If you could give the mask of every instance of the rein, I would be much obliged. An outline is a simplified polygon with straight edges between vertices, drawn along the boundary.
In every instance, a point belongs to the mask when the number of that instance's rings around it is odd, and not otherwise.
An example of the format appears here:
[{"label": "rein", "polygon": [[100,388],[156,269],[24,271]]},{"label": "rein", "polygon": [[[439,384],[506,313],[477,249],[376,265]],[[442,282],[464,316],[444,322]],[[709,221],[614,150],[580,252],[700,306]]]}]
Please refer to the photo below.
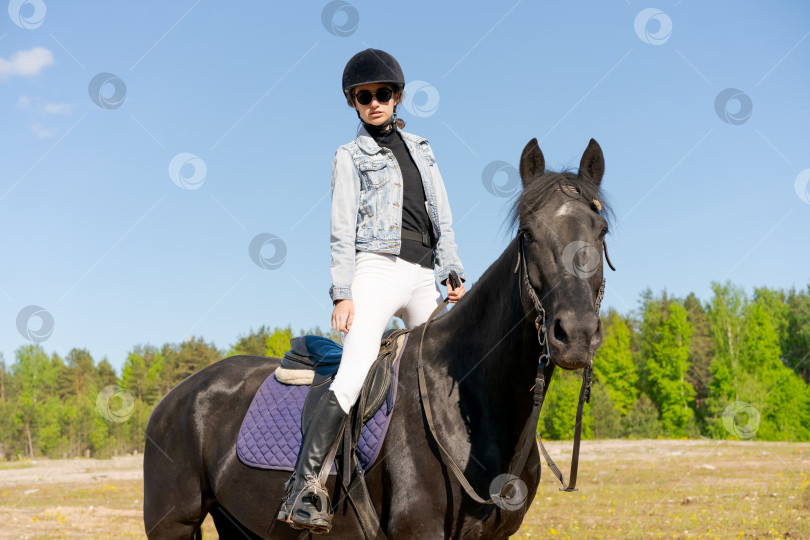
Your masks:
[{"label": "rein", "polygon": [[[525,465],[531,447],[537,435],[537,442],[549,467],[562,485],[561,491],[576,491],[576,484],[581,434],[582,416],[584,403],[589,402],[592,379],[592,361],[583,371],[583,382],[580,392],[576,420],[574,444],[568,485],[564,482],[564,477],[546,450],[536,430],[545,395],[546,387],[545,369],[550,367],[549,380],[553,373],[554,365],[551,358],[547,337],[546,314],[541,302],[529,280],[522,233],[518,238],[519,242],[518,259],[514,272],[516,274],[522,265],[522,275],[523,288],[519,282],[519,293],[522,300],[525,287],[538,314],[534,321],[538,334],[538,340],[542,351],[539,357],[535,383],[529,391],[533,391],[533,407],[529,418],[519,438],[522,442],[520,454],[514,466],[510,468],[510,474],[517,477]],[[425,334],[430,323],[449,301],[446,297],[429,316],[422,333],[418,352],[417,369],[420,397],[428,427],[445,463],[450,469],[466,492],[472,499],[481,504],[494,504],[503,499],[510,485],[509,481],[504,485],[500,493],[492,494],[486,500],[477,494],[461,470],[439,440],[435,428],[427,389],[422,356],[422,348]],[[595,309],[598,314],[604,293],[605,279],[603,278],[595,303]]]}]

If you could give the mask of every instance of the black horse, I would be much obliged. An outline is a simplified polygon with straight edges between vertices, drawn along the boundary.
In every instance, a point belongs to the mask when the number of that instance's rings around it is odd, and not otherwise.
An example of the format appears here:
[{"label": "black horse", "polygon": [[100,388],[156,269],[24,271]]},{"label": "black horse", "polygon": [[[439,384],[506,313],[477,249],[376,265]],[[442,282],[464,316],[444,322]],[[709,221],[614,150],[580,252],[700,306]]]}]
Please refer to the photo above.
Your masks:
[{"label": "black horse", "polygon": [[[578,369],[589,365],[602,339],[597,299],[602,280],[602,250],[609,212],[599,190],[605,164],[600,146],[592,139],[582,157],[578,173],[546,171],[543,155],[535,138],[524,148],[519,166],[523,189],[512,206],[510,226],[519,225],[518,235],[453,309],[431,322],[424,340],[425,371],[437,434],[476,492],[487,497],[494,479],[508,472],[520,449],[520,435],[532,412],[532,391],[541,350],[534,322],[537,315],[517,270],[519,236],[523,235],[529,280],[545,308],[552,362],[564,369]],[[309,535],[275,519],[289,472],[253,469],[237,459],[236,437],[247,408],[261,383],[279,366],[279,359],[253,356],[233,356],[220,361],[186,378],[168,393],[156,407],[148,423],[144,459],[144,522],[149,539],[182,539],[199,537],[202,521],[210,512],[221,538],[297,538]],[[384,532],[390,539],[447,538],[505,539],[518,530],[536,492],[540,477],[540,460],[535,444],[522,471],[514,472],[526,486],[519,501],[509,506],[477,503],[465,493],[444,462],[425,423],[418,393],[416,359],[424,325],[413,330],[401,358],[400,383],[396,407],[378,459],[365,478]],[[335,493],[335,476],[326,484],[338,502],[330,538],[363,539],[362,529],[344,495]]]}]

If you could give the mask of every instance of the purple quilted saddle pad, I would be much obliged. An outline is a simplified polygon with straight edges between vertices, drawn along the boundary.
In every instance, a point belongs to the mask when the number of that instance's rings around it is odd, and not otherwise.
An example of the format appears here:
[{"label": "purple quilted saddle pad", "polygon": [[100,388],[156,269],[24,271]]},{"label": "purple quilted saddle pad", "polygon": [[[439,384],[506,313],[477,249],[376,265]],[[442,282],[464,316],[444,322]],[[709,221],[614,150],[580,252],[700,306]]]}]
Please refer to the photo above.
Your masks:
[{"label": "purple quilted saddle pad", "polygon": [[[289,385],[278,381],[273,372],[264,381],[257,392],[243,420],[237,439],[237,454],[240,460],[247,465],[264,469],[293,471],[302,440],[301,415],[310,385]],[[375,414],[362,428],[357,450],[358,463],[366,472],[377,458],[390,422],[397,391],[399,363],[409,334],[406,334],[392,367],[392,379],[388,397]],[[334,463],[329,474],[337,474]]]}]

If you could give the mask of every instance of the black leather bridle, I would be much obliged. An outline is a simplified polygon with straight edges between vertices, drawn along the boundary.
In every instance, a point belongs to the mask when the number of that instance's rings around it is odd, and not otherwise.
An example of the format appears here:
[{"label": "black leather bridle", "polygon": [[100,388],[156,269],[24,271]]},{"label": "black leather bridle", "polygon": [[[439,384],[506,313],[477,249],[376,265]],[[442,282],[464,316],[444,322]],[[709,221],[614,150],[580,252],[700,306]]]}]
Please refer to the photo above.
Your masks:
[{"label": "black leather bridle", "polygon": [[[523,295],[523,288],[527,290],[533,304],[534,309],[538,314],[535,320],[541,352],[538,362],[538,370],[534,388],[540,387],[542,391],[547,383],[545,379],[545,368],[550,366],[549,381],[553,373],[554,366],[550,352],[548,341],[545,310],[534,288],[530,283],[524,244],[525,232],[520,232],[518,239],[519,244],[518,259],[514,272],[515,274],[522,265],[522,281],[525,286],[520,288],[521,300]],[[571,467],[568,485],[557,466],[543,445],[541,436],[537,432],[537,441],[540,449],[550,469],[562,485],[561,491],[576,491],[576,486],[581,435],[582,417],[584,404],[590,402],[590,391],[592,383],[593,368],[592,361],[583,370],[583,378],[577,410]],[[595,310],[598,315],[604,293],[606,281],[603,277],[595,302]],[[544,399],[544,391],[538,407],[538,415]],[[605,247],[605,254],[607,260],[607,252]]]},{"label": "black leather bridle", "polygon": [[[583,381],[580,393],[576,419],[575,434],[569,483],[565,483],[563,476],[546,450],[536,430],[545,395],[546,384],[545,369],[551,367],[550,378],[554,368],[548,342],[545,310],[529,278],[525,252],[524,233],[520,232],[518,236],[518,260],[513,274],[522,268],[522,275],[519,281],[519,293],[522,301],[524,287],[532,301],[534,309],[537,313],[534,323],[537,329],[541,352],[538,362],[535,385],[529,390],[533,391],[533,406],[531,414],[518,440],[522,441],[520,454],[513,467],[510,467],[510,475],[517,478],[525,465],[532,444],[536,437],[540,448],[549,467],[562,484],[561,491],[576,491],[576,485],[583,409],[584,403],[589,402],[593,371],[592,360],[583,370]],[[439,449],[445,465],[449,467],[467,494],[474,500],[482,504],[495,504],[504,499],[506,490],[510,487],[509,481],[504,485],[501,493],[493,494],[487,499],[480,497],[475,491],[461,470],[439,440],[435,429],[424,372],[422,349],[425,334],[430,323],[440,311],[444,309],[448,302],[446,298],[429,316],[421,335],[417,361],[417,369],[420,397],[427,425]],[[595,303],[595,309],[598,314],[604,293],[605,279],[603,278]],[[605,242],[603,246],[606,259],[611,268],[615,270],[608,257]]]}]

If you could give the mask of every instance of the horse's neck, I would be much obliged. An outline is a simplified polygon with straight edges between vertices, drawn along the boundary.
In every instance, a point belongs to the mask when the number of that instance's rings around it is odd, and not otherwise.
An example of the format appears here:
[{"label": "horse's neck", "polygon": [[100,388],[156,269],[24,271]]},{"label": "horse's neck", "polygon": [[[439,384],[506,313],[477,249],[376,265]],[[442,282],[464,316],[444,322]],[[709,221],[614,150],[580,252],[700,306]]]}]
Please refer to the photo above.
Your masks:
[{"label": "horse's neck", "polygon": [[[532,392],[540,349],[533,320],[526,317],[521,302],[519,289],[521,272],[513,273],[517,259],[517,242],[513,240],[504,252],[489,268],[461,302],[446,315],[436,321],[444,320],[441,330],[448,335],[442,367],[458,387],[460,399],[478,401],[464,405],[469,425],[497,424],[507,439],[521,431],[531,411],[532,403]],[[507,447],[515,441],[503,441]]]},{"label": "horse's neck", "polygon": [[475,343],[480,353],[473,357],[456,358],[454,362],[470,369],[469,377],[475,377],[476,373],[485,380],[493,381],[492,377],[514,382],[514,373],[509,373],[513,369],[520,371],[520,367],[527,364],[526,354],[533,354],[539,350],[536,331],[532,320],[526,317],[521,301],[519,286],[522,272],[513,272],[517,261],[517,241],[512,241],[503,253],[489,268],[465,297],[465,301],[453,308],[446,318],[453,335],[467,343]]}]

